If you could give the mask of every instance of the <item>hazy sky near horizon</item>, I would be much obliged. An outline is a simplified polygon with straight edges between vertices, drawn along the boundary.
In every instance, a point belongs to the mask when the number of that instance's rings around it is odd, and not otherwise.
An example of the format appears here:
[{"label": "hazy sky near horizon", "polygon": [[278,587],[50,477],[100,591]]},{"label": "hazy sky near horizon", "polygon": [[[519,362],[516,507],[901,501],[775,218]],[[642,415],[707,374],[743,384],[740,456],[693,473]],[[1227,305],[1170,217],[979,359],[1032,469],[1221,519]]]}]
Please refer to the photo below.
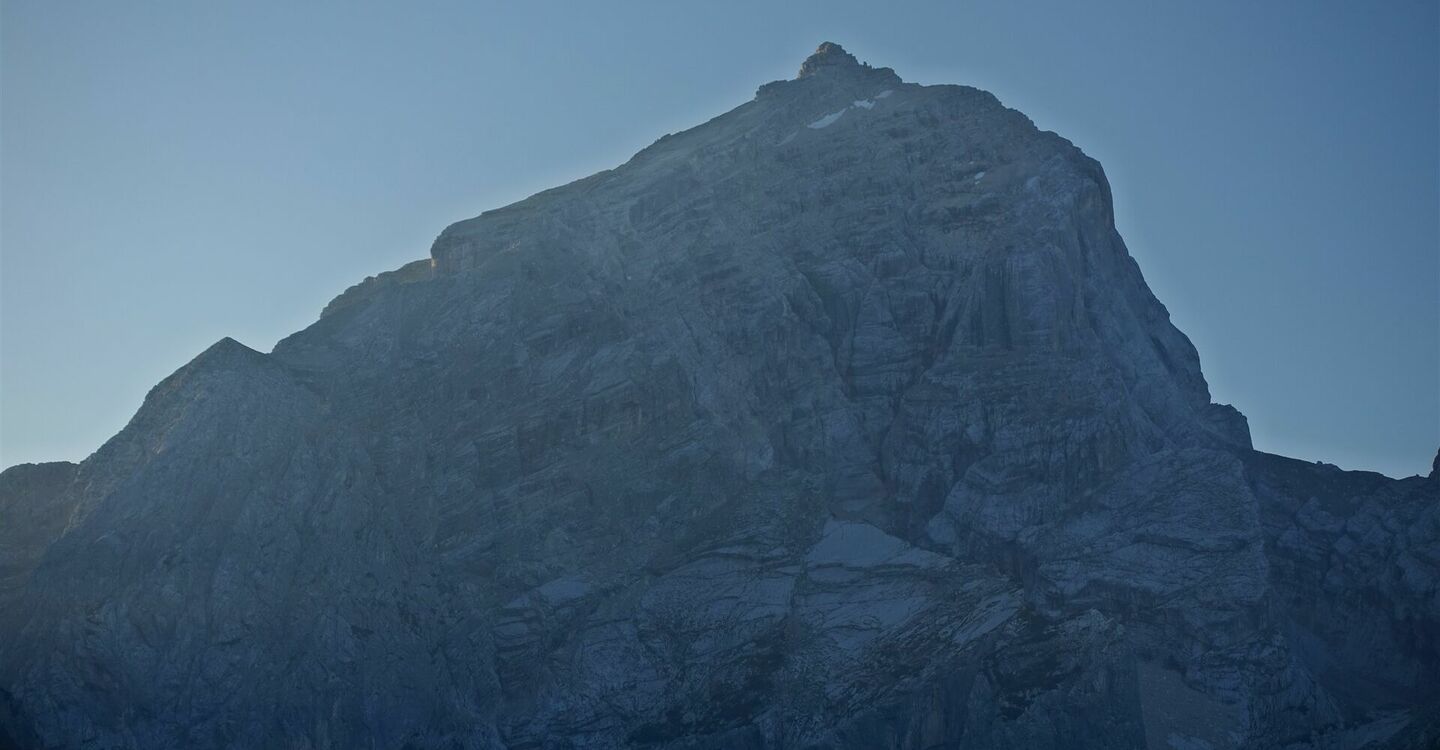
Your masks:
[{"label": "hazy sky near horizon", "polygon": [[63,2],[0,0],[0,468],[21,462],[83,458],[123,426],[155,383],[224,335],[266,352],[278,339],[313,322],[326,301],[362,278],[424,256],[445,225],[622,162],[664,133],[684,130],[751,98],[760,83],[790,77],[819,42],[829,39],[912,82],[978,85],[1075,143],[1104,164],[1115,194],[1117,223],[1152,288],[1196,345],[1214,398],[1247,414],[1257,449],[1400,476],[1426,472],[1440,442],[1440,4],[1427,0],[1381,2],[956,2],[934,3]]}]

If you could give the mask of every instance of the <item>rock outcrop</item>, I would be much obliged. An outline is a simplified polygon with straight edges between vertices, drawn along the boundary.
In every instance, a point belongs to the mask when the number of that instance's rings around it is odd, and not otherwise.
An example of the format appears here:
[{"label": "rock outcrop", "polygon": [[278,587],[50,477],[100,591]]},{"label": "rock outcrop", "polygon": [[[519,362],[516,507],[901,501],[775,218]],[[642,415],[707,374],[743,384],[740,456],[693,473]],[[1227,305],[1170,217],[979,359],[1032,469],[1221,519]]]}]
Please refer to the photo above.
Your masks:
[{"label": "rock outcrop", "polygon": [[763,85],[754,100],[689,131],[663,138],[621,166],[446,228],[426,259],[352,287],[314,324],[262,354],[225,339],[156,387],[129,425],[80,466],[10,468],[0,479],[0,719],[12,743],[64,748],[944,748],[1277,748],[1426,747],[1440,736],[1440,482],[1342,471],[1254,452],[1243,415],[1211,401],[1195,350],[1150,292],[1114,227],[1109,186],[1099,163],[977,88],[912,85],[827,43],[790,80]]}]

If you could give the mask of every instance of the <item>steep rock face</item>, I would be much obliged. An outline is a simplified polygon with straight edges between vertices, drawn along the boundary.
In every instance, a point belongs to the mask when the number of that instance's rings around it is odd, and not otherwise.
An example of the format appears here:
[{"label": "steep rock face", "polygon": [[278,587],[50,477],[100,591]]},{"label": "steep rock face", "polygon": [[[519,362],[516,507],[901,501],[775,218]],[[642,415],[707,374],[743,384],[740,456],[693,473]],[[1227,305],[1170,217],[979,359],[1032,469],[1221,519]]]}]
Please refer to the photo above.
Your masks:
[{"label": "steep rock face", "polygon": [[1440,509],[1440,473],[1397,481],[1369,472],[1344,472],[1332,466],[1313,464],[1257,453],[1246,458],[1252,483],[1259,499],[1269,556],[1273,604],[1316,678],[1343,701],[1358,703],[1403,704],[1421,695],[1433,702],[1440,694],[1433,670],[1440,657]]},{"label": "steep rock face", "polygon": [[0,474],[0,556],[0,605],[22,592],[30,574],[46,550],[63,533],[72,508],[66,501],[65,491],[74,479],[77,467],[68,461],[51,463],[16,465]]},{"label": "steep rock face", "polygon": [[1423,746],[1437,698],[1437,481],[1349,474],[1254,453],[1239,412],[1211,403],[1194,349],[1152,296],[1115,230],[1103,170],[1072,145],[972,87],[911,85],[827,43],[790,80],[762,86],[755,99],[693,130],[663,138],[622,166],[446,228],[427,259],[358,284],[267,356],[226,339],[154,389],[131,424],[83,464],[40,482],[6,471],[0,508],[61,508],[0,550],[13,607],[0,616],[0,718],[19,736],[53,747],[1358,747],[1369,741]]}]

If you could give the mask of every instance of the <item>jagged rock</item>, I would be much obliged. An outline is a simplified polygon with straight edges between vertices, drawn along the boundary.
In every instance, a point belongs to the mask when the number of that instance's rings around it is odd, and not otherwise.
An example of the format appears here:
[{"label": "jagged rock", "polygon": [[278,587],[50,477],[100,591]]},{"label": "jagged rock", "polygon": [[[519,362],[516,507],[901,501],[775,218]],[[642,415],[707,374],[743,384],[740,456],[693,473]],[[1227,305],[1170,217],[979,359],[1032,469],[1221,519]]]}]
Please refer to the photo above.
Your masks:
[{"label": "jagged rock", "polygon": [[78,467],[0,474],[0,560],[7,604],[0,613],[0,718],[13,742],[82,748],[305,747],[1023,748],[1421,747],[1438,735],[1440,485],[1299,463],[1255,452],[1239,411],[1211,403],[1195,350],[1149,291],[1114,227],[1109,186],[1098,163],[973,87],[912,85],[827,43],[790,80],[763,85],[752,102],[645,149],[624,165],[446,228],[426,259],[356,285],[268,356],[223,340],[155,388],[128,427]]}]

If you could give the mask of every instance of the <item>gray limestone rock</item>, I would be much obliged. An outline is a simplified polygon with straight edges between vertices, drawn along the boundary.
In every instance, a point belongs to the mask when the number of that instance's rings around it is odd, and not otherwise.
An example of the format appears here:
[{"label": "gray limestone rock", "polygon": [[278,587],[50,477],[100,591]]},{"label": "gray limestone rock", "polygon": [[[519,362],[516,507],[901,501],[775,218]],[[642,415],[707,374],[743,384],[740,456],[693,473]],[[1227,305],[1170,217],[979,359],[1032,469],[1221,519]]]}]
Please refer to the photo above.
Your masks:
[{"label": "gray limestone rock", "polygon": [[155,388],[130,424],[81,465],[14,466],[0,480],[0,743],[55,748],[1279,748],[1422,747],[1440,737],[1440,482],[1342,471],[1253,452],[1243,415],[1211,401],[1195,350],[1151,293],[1114,227],[1109,186],[1098,163],[977,88],[910,84],[827,43],[789,80],[762,85],[753,100],[696,128],[661,139],[620,166],[446,228],[427,258],[351,287],[312,325],[263,354],[224,339]]}]

